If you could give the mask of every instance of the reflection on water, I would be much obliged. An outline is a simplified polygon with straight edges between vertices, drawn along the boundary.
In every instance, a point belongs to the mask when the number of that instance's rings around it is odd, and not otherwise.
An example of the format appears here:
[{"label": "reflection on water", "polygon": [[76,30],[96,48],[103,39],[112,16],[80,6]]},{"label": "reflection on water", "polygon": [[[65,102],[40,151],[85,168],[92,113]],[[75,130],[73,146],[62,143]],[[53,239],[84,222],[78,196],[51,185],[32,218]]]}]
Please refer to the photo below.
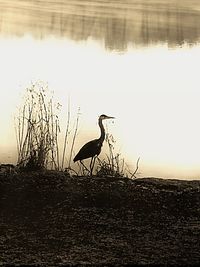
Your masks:
[{"label": "reflection on water", "polygon": [[145,45],[154,44],[160,42],[167,42],[169,46],[180,46],[184,43],[194,44],[199,41],[200,33],[200,4],[199,0],[139,0],[112,0],[108,1],[102,0],[59,0],[55,1],[49,0],[26,0],[22,1],[14,0],[0,0],[0,28],[1,34],[22,36],[27,33],[33,34],[35,38],[44,38],[50,35],[61,37],[66,37],[75,40],[87,40],[89,37],[97,40],[103,40],[106,48],[125,51],[128,45]]}]

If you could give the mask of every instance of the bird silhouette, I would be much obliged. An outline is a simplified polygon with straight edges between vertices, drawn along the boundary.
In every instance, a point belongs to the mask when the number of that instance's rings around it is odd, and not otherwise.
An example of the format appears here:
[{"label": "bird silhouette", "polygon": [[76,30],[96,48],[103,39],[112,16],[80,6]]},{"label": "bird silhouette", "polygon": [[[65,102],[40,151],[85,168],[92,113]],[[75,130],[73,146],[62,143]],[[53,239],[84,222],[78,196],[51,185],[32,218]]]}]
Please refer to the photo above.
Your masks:
[{"label": "bird silhouette", "polygon": [[84,164],[83,164],[82,160],[89,158],[91,158],[90,167],[90,175],[92,175],[92,173],[94,166],[96,158],[100,153],[101,152],[101,148],[103,144],[105,137],[105,130],[102,121],[106,119],[114,119],[114,117],[108,116],[103,114],[99,117],[98,122],[101,133],[99,138],[97,139],[92,140],[86,143],[80,150],[77,154],[74,159],[74,162],[78,161],[88,170]]}]

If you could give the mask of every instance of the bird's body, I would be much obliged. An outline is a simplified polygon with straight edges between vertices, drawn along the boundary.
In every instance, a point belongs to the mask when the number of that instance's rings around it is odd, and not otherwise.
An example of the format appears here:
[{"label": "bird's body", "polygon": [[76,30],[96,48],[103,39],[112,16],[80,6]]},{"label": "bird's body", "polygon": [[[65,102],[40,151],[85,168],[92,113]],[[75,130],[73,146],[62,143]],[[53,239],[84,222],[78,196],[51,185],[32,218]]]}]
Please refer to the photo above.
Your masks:
[{"label": "bird's body", "polygon": [[75,157],[74,160],[74,162],[92,157],[97,156],[100,154],[101,150],[101,149],[103,142],[100,142],[99,139],[95,139],[95,140],[90,141],[83,146]]},{"label": "bird's body", "polygon": [[[105,130],[103,124],[101,120],[114,118],[115,117],[110,117],[105,115],[101,115],[98,121],[101,132],[100,138],[90,141],[83,146],[77,154],[74,159],[74,162],[79,161],[84,165],[82,162],[82,160],[89,158],[91,158],[90,168],[91,176],[94,165],[96,157],[100,154],[102,145],[105,138]],[[94,162],[93,160],[94,158]]]}]

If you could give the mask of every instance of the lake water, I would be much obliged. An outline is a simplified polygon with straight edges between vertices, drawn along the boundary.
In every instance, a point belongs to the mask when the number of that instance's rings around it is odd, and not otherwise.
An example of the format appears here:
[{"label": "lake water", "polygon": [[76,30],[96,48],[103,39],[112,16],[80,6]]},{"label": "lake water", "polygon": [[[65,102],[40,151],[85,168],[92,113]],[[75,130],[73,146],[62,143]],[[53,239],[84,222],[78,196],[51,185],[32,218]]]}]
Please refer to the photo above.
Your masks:
[{"label": "lake water", "polygon": [[114,0],[108,1],[96,0],[67,0],[63,1],[29,0],[18,1],[10,0],[0,0],[0,104],[0,162],[16,162],[16,144],[13,117],[20,102],[25,88],[33,81],[41,80],[48,84],[50,89],[54,90],[56,99],[62,104],[61,118],[61,127],[65,125],[67,106],[70,97],[72,115],[75,115],[79,106],[81,111],[79,130],[75,148],[76,152],[83,143],[99,135],[97,120],[98,116],[103,113],[116,117],[115,123],[107,123],[107,127],[116,139],[116,147],[125,158],[130,167],[134,168],[137,158],[140,157],[140,176],[158,176],[172,178],[195,179],[200,177],[200,144],[199,140],[200,132],[199,119],[200,111],[199,98],[200,40],[200,2],[196,0]]}]

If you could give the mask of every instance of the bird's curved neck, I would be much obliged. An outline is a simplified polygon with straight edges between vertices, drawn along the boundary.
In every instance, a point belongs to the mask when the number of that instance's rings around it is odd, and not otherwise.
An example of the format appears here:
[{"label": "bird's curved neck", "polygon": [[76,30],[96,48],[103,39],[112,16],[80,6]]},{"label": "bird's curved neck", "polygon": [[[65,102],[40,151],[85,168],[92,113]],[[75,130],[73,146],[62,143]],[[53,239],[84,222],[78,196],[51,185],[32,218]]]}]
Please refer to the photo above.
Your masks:
[{"label": "bird's curved neck", "polygon": [[103,142],[105,138],[105,130],[101,119],[99,119],[98,123],[100,128],[101,134],[99,139],[103,144]]}]

